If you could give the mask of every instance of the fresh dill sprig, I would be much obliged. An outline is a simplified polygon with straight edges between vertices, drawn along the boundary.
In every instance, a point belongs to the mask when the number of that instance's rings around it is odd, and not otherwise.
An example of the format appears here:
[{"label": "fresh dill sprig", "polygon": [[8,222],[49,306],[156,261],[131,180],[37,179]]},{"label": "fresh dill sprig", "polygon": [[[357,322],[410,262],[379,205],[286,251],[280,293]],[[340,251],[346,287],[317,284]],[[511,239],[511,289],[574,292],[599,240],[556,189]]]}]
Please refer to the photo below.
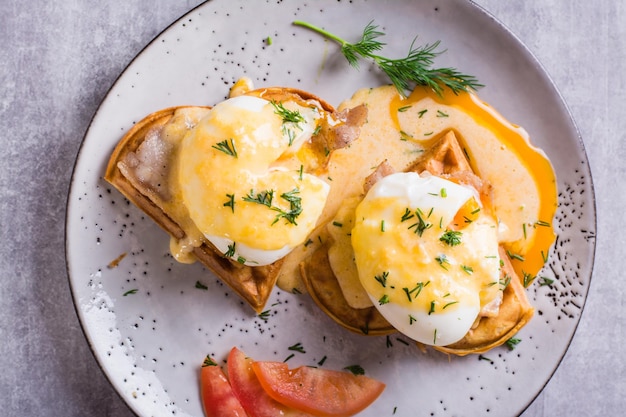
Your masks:
[{"label": "fresh dill sprig", "polygon": [[341,51],[351,66],[358,69],[360,59],[371,59],[389,78],[398,91],[404,96],[417,85],[429,87],[440,96],[445,88],[450,88],[456,95],[460,92],[477,89],[483,86],[474,76],[465,74],[454,68],[447,67],[439,68],[432,68],[435,59],[445,51],[437,51],[440,41],[422,46],[415,46],[416,37],[411,44],[406,57],[394,59],[385,57],[376,53],[386,45],[378,39],[385,35],[372,21],[366,25],[359,41],[352,43],[319,27],[303,21],[296,20],[292,24],[307,28],[341,44]]}]

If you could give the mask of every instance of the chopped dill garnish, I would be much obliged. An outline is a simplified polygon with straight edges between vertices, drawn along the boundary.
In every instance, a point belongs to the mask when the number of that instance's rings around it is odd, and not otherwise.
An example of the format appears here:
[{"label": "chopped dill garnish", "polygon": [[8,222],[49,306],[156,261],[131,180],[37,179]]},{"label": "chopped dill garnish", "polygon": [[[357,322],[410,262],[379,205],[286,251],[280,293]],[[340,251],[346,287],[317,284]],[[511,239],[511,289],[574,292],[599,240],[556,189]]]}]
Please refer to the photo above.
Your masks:
[{"label": "chopped dill garnish", "polygon": [[235,254],[236,247],[236,243],[234,241],[233,243],[228,245],[228,247],[227,251],[223,254],[227,257],[233,257]]},{"label": "chopped dill garnish", "polygon": [[306,352],[300,342],[297,343],[287,348],[289,349],[287,350],[294,351],[305,354]]},{"label": "chopped dill garnish", "polygon": [[460,244],[461,240],[462,232],[448,229],[444,233],[440,238],[439,240],[450,246],[455,246]]},{"label": "chopped dill garnish", "polygon": [[364,369],[359,365],[351,365],[343,368],[344,369],[350,371],[352,374],[357,375],[364,375],[365,373]]},{"label": "chopped dill garnish", "polygon": [[532,282],[533,282],[536,277],[532,275],[529,273],[522,271],[523,279],[523,284],[526,289]]},{"label": "chopped dill garnish", "polygon": [[409,226],[408,229],[415,229],[414,231],[418,236],[422,237],[424,231],[432,227],[432,224],[430,223],[425,222],[424,217],[423,219],[423,214],[420,209],[418,209],[414,212],[418,219],[418,221]]},{"label": "chopped dill garnish", "polygon": [[233,194],[226,194],[226,195],[228,199],[223,205],[223,206],[232,208],[231,209],[232,213],[234,213],[235,205],[235,195]]},{"label": "chopped dill garnish", "polygon": [[448,270],[447,265],[449,265],[449,262],[445,254],[442,254],[434,258],[439,264],[439,265],[446,270]]},{"label": "chopped dill garnish", "polygon": [[542,277],[539,277],[539,285],[542,286],[548,286],[552,284],[553,284],[554,280],[544,276],[540,276]]},{"label": "chopped dill garnish", "polygon": [[469,275],[473,274],[473,272],[474,272],[472,267],[465,265],[461,265],[461,267],[465,273],[466,272]]},{"label": "chopped dill garnish", "polygon": [[296,188],[288,192],[282,193],[280,197],[290,203],[290,207],[288,211],[283,210],[278,207],[272,207],[273,210],[278,211],[279,214],[277,214],[273,224],[277,222],[282,218],[283,218],[288,222],[292,224],[297,225],[296,219],[302,212],[301,196],[299,198],[299,189]]},{"label": "chopped dill garnish", "polygon": [[383,287],[386,287],[387,279],[389,275],[389,271],[385,271],[381,273],[383,274],[377,275],[374,277],[376,281],[380,283]]},{"label": "chopped dill garnish", "polygon": [[259,318],[267,322],[270,316],[270,310],[265,310],[258,314],[258,316]]},{"label": "chopped dill garnish", "polygon": [[514,350],[517,345],[521,342],[521,339],[513,337],[509,339],[505,342],[505,343],[509,350]]},{"label": "chopped dill garnish", "polygon": [[207,355],[204,360],[202,366],[203,367],[213,366],[217,366],[218,364],[208,355]]},{"label": "chopped dill garnish", "polygon": [[230,138],[230,139],[219,142],[211,147],[218,150],[230,156],[232,156],[236,158],[238,157],[235,145],[233,138]]},{"label": "chopped dill garnish", "polygon": [[256,194],[254,190],[250,190],[250,192],[245,196],[243,198],[244,201],[259,204],[264,205],[270,208],[273,200],[274,190],[266,190]]},{"label": "chopped dill garnish", "polygon": [[283,103],[278,103],[274,101],[270,101],[275,110],[275,114],[279,115],[282,119],[283,123],[292,123],[297,124],[302,122],[305,120],[299,111],[295,110],[290,110],[284,107]]}]

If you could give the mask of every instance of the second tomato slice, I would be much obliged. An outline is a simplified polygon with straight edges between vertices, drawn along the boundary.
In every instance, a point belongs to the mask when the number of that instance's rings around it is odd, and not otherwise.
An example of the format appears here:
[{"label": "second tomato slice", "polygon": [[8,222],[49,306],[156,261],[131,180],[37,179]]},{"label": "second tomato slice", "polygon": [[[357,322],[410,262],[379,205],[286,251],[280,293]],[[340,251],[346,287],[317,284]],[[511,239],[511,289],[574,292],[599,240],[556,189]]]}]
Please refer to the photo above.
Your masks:
[{"label": "second tomato slice", "polygon": [[354,415],[369,406],[384,390],[385,384],[372,378],[341,371],[326,370],[304,366],[290,370],[287,364],[280,362],[268,362],[260,361],[252,363],[252,368],[265,391],[275,400],[290,407],[310,413],[317,416],[334,417],[345,417]]}]

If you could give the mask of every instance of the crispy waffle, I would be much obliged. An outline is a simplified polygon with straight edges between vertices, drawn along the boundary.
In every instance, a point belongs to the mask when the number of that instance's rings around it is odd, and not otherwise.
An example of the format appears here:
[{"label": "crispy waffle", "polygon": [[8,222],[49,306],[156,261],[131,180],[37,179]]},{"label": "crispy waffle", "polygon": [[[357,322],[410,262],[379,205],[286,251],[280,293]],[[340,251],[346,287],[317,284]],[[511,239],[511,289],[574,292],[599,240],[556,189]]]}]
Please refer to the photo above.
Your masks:
[{"label": "crispy waffle", "polygon": [[[373,335],[388,334],[396,331],[382,316],[374,306],[363,308],[352,308],[344,296],[340,284],[334,274],[328,258],[328,249],[332,242],[328,234],[322,239],[325,243],[312,256],[301,263],[301,275],[312,298],[333,320],[351,331]],[[464,338],[452,345],[434,348],[440,351],[461,356],[473,353],[482,353],[505,342],[529,321],[533,314],[533,309],[527,300],[523,285],[511,265],[504,250],[500,248],[503,265],[501,272],[502,281],[510,281],[504,290],[498,314],[494,317],[482,317]],[[481,193],[481,197],[489,195],[490,185],[480,180],[474,173],[454,133],[450,131],[445,134],[428,149],[407,171],[420,172],[427,171],[434,175],[445,177],[454,177],[456,181],[469,183]],[[365,184],[374,181],[370,177]],[[386,167],[381,174],[385,175]]]},{"label": "crispy waffle", "polygon": [[[162,129],[170,128],[179,141],[193,127],[188,118],[180,113],[190,112],[193,118],[200,118],[204,112],[208,111],[209,107],[174,107],[152,113],[135,125],[119,142],[111,155],[104,178],[123,194],[128,200],[147,214],[170,235],[175,244],[193,245],[192,253],[194,257],[206,266],[248,303],[257,313],[262,311],[276,282],[282,259],[266,266],[250,267],[228,259],[209,242],[201,236],[184,210],[172,210],[172,200],[167,191],[167,185],[156,187],[143,181],[132,171],[132,161],[142,145],[150,135]],[[278,102],[290,99],[303,102],[315,102],[321,110],[336,115],[332,106],[313,95],[296,89],[276,88],[267,88],[246,92],[246,94],[253,95]],[[359,131],[345,133],[347,123],[338,123],[344,131],[339,134],[337,129],[323,128],[321,133],[314,137],[321,141],[319,149],[326,152],[345,145],[349,135],[355,136]],[[323,170],[323,158],[317,156],[318,161],[311,162],[316,171]],[[168,167],[165,163],[160,174],[165,181],[169,176]]]}]

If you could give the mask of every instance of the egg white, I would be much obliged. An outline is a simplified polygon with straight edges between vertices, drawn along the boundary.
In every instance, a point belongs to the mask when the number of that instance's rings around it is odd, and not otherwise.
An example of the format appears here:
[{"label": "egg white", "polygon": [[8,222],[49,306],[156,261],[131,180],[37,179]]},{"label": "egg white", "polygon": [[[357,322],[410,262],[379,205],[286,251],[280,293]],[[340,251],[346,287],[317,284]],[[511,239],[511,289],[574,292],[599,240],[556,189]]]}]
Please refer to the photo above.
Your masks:
[{"label": "egg white", "polygon": [[[471,187],[458,184],[430,174],[404,173],[395,173],[380,180],[372,187],[358,207],[356,213],[356,223],[352,233],[352,238],[359,277],[372,302],[384,317],[398,330],[412,339],[425,344],[441,346],[451,344],[463,338],[475,321],[481,309],[480,291],[463,280],[473,278],[461,272],[462,262],[451,255],[445,268],[434,259],[439,250],[457,254],[462,250],[463,259],[479,259],[481,263],[487,265],[487,274],[482,278],[493,285],[499,281],[499,259],[490,255],[498,253],[497,229],[494,220],[485,216],[467,226],[464,245],[450,249],[438,239],[459,211],[472,197],[479,201],[477,192]],[[397,207],[420,208],[427,215],[432,214],[432,219],[441,219],[439,225],[433,225],[419,237],[413,234],[378,248],[372,248],[388,236],[389,230],[381,231],[382,224],[392,225],[398,214]],[[428,304],[408,302],[402,297],[402,293],[390,296],[387,302],[381,302],[381,294],[396,290],[383,289],[379,283],[374,281],[375,274],[381,270],[382,264],[389,273],[389,279],[398,290],[403,287],[413,288],[418,280],[428,285],[429,297],[438,302],[436,311],[429,311]],[[401,256],[406,245],[415,245],[420,249],[411,260]],[[382,204],[372,212],[376,200],[390,203],[386,207]],[[398,224],[396,220],[395,227],[406,229],[409,222]],[[407,264],[416,266],[407,272]],[[446,298],[446,293],[453,293],[454,297]]]},{"label": "egg white", "polygon": [[204,235],[220,252],[225,253],[232,252],[231,259],[248,266],[262,266],[272,264],[285,256],[294,249],[292,246],[286,245],[279,249],[275,250],[269,250],[259,249],[252,247],[240,242],[239,243],[227,238],[218,236]]},{"label": "egg white", "polygon": [[460,305],[451,312],[440,314],[429,314],[425,310],[411,309],[392,303],[379,305],[379,301],[371,297],[373,303],[390,324],[399,331],[412,339],[427,345],[444,346],[457,342],[468,332],[480,310],[478,296],[477,294],[473,303]]},{"label": "egg white", "polygon": [[[243,95],[228,99],[213,107],[184,140],[180,155],[180,182],[184,202],[191,218],[205,238],[220,251],[240,263],[251,266],[261,266],[270,264],[282,258],[299,245],[315,226],[331,187],[320,179],[310,174],[287,168],[277,161],[296,157],[297,150],[314,134],[320,114],[316,108],[301,106],[293,102],[274,103],[260,97]],[[297,225],[272,224],[272,220],[276,215],[276,204],[287,205],[280,194],[296,188],[302,204],[302,214],[298,216]],[[263,192],[271,189],[274,193],[272,208],[241,200],[251,192]],[[303,120],[297,123],[281,121],[278,106],[299,113]],[[226,155],[215,148],[223,140],[235,146],[237,155]],[[236,196],[232,212],[223,206],[229,195]]]}]

